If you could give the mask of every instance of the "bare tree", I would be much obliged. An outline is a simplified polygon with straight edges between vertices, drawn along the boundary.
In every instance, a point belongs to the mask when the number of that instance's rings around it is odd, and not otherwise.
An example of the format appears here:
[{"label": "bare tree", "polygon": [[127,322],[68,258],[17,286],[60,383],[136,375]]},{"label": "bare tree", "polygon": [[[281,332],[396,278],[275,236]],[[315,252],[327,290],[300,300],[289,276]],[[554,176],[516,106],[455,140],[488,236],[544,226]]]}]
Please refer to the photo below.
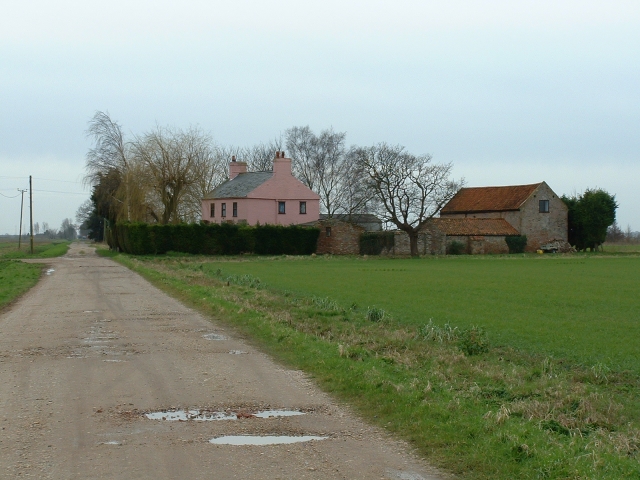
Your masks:
[{"label": "bare tree", "polygon": [[152,212],[157,221],[163,224],[180,222],[180,204],[188,190],[196,184],[206,164],[212,162],[211,138],[196,128],[191,128],[186,131],[175,131],[168,128],[157,127],[154,131],[149,132],[136,140],[133,145],[134,156],[144,168],[147,183],[151,188],[157,208]]},{"label": "bare tree", "polygon": [[86,171],[85,182],[93,186],[97,185],[107,177],[118,177],[119,188],[110,193],[115,201],[112,214],[117,221],[122,219],[140,221],[146,219],[148,209],[144,200],[146,196],[145,185],[140,182],[142,178],[140,168],[132,154],[131,143],[125,141],[121,126],[110,118],[108,113],[97,111],[89,122],[89,126],[86,133],[94,142],[94,147],[89,150],[86,156]]},{"label": "bare tree", "polygon": [[180,216],[183,220],[193,222],[198,221],[201,217],[201,209],[202,199],[215,188],[222,183],[228,178],[228,163],[232,156],[237,154],[238,149],[213,146],[211,151],[211,155],[207,161],[203,161],[198,163],[195,183],[186,190],[183,200],[179,207]]},{"label": "bare tree", "polygon": [[250,147],[238,149],[229,148],[229,159],[234,154],[238,159],[246,162],[249,171],[266,171],[271,170],[273,164],[274,152],[283,150],[283,141],[282,137],[277,137],[267,143],[260,143]]},{"label": "bare tree", "polygon": [[346,133],[326,129],[316,136],[307,125],[306,127],[293,127],[285,132],[288,151],[293,161],[293,172],[303,183],[320,195],[321,199],[321,211],[329,216],[340,214],[349,214],[364,213],[371,199],[364,181],[366,177],[365,173],[355,161],[354,156],[345,148]]},{"label": "bare tree", "polygon": [[409,236],[411,256],[418,256],[418,234],[428,221],[438,213],[441,209],[457,192],[464,185],[464,180],[456,181],[450,179],[452,164],[433,164],[431,155],[416,156],[406,152],[403,146],[391,146],[383,143],[367,148],[359,148],[354,152],[359,164],[367,174],[369,187],[379,202],[383,220],[392,223],[399,229],[406,232]]},{"label": "bare tree", "polygon": [[33,226],[34,232],[37,236],[40,232],[40,226],[38,222],[35,222]]}]

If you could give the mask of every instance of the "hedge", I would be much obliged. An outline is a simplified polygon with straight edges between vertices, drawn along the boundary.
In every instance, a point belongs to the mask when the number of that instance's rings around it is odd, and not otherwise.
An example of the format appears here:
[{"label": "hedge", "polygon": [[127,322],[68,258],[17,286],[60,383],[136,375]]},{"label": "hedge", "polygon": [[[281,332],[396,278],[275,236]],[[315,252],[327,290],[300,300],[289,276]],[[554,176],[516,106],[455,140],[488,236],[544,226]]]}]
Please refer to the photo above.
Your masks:
[{"label": "hedge", "polygon": [[526,235],[521,235],[515,236],[506,236],[505,240],[508,246],[509,252],[510,254],[519,253],[524,253],[527,242],[527,238]]},{"label": "hedge", "polygon": [[296,226],[282,226],[266,225],[253,227],[228,223],[218,224],[184,224],[168,225],[122,222],[108,228],[107,241],[111,248],[135,255],[164,254],[169,251],[194,254],[221,255],[234,255],[242,253],[252,253],[270,255],[290,254],[295,255],[308,255],[316,252],[319,229]]}]

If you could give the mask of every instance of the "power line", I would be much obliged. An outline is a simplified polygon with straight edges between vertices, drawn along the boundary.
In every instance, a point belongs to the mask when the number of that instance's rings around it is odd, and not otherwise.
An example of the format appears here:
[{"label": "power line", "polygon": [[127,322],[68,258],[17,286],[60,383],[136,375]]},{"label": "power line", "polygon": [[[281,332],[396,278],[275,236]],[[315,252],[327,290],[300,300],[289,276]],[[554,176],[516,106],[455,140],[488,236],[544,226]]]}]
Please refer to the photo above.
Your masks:
[{"label": "power line", "polygon": [[71,192],[59,191],[41,190],[36,189],[32,190],[35,192],[48,193],[58,193],[63,194],[82,195],[89,195],[89,193],[88,192],[84,193],[80,192]]},{"label": "power line", "polygon": [[20,194],[13,196],[8,196],[1,193],[0,194],[0,195],[6,198],[18,198],[16,197],[21,195]]}]

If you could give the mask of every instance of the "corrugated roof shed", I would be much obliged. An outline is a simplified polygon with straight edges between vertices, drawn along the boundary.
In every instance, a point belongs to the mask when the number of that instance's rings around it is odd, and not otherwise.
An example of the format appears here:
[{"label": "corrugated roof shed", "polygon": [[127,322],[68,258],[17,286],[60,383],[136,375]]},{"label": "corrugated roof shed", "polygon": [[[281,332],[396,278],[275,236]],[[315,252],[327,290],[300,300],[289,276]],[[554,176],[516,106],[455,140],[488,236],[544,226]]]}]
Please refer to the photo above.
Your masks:
[{"label": "corrugated roof shed", "polygon": [[518,210],[527,199],[542,183],[514,186],[462,188],[441,210],[441,214],[454,213],[487,212],[500,211],[509,211]]},{"label": "corrugated roof shed", "polygon": [[229,198],[242,198],[247,196],[248,194],[273,176],[273,172],[248,172],[239,174],[234,178],[227,181],[220,185],[204,197],[206,199]]},{"label": "corrugated roof shed", "polygon": [[454,236],[502,236],[519,235],[518,231],[504,219],[487,219],[465,218],[434,218],[433,221],[435,226],[441,231],[447,235]]}]

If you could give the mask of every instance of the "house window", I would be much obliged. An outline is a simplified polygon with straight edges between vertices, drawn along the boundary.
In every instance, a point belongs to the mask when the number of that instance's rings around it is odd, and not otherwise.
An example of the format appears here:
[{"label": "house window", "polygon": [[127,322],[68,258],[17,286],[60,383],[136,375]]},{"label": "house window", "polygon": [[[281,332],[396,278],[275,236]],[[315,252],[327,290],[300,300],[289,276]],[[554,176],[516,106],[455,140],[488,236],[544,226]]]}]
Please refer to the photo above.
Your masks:
[{"label": "house window", "polygon": [[222,203],[221,206],[221,215],[222,217],[226,217],[226,203]]},{"label": "house window", "polygon": [[284,214],[286,213],[285,208],[285,203],[284,201],[280,201],[279,203],[278,201],[278,213],[280,214]]},{"label": "house window", "polygon": [[210,217],[213,218],[215,217],[215,203],[211,203],[210,208]]},{"label": "house window", "polygon": [[237,209],[237,202],[233,202],[232,207],[232,215],[233,217],[237,217],[238,216]]},{"label": "house window", "polygon": [[331,227],[326,227],[325,234],[326,232],[326,237],[331,237]]},{"label": "house window", "polygon": [[549,213],[549,200],[539,200],[539,212],[542,213]]},{"label": "house window", "polygon": [[306,201],[301,201],[300,204],[300,214],[306,214]]}]

